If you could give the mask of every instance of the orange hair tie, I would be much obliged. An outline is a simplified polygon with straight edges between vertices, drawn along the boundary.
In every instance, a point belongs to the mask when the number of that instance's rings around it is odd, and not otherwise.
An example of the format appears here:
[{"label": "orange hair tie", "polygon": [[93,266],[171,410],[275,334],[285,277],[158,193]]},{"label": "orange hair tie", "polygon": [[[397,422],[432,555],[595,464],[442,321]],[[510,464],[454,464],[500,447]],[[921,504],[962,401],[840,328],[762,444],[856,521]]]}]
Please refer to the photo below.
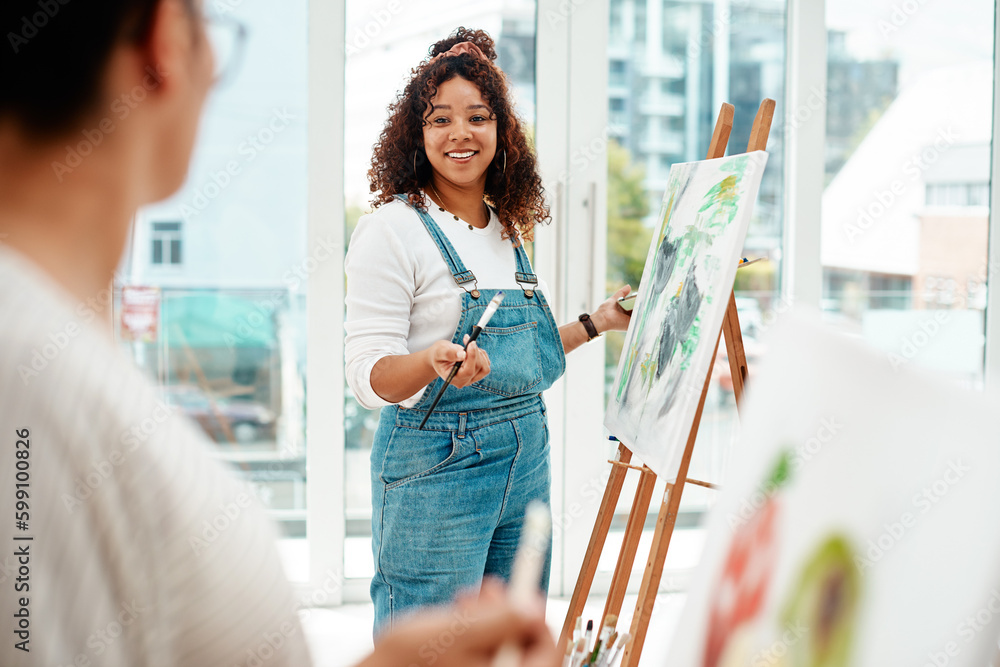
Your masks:
[{"label": "orange hair tie", "polygon": [[434,62],[441,58],[446,57],[457,56],[463,54],[468,54],[473,55],[488,62],[489,60],[479,47],[471,42],[467,41],[456,44],[447,51],[439,54],[433,57],[430,62]]}]

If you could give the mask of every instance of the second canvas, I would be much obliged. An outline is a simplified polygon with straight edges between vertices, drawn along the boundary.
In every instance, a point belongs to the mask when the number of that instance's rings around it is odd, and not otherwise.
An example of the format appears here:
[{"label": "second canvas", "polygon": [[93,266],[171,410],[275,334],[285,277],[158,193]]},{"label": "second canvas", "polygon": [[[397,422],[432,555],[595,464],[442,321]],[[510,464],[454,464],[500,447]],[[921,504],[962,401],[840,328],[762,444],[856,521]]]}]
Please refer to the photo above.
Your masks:
[{"label": "second canvas", "polygon": [[661,477],[675,477],[684,443],[690,430],[728,304],[741,251],[768,155],[758,151],[736,156],[672,165],[657,227],[654,232],[605,419],[606,428]]}]

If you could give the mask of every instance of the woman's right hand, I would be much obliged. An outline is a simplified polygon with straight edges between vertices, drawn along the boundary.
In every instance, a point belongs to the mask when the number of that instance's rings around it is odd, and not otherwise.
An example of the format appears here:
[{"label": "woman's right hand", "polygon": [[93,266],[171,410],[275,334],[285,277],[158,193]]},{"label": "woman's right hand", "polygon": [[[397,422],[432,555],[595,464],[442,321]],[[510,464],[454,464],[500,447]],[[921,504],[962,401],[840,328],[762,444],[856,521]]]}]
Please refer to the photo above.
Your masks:
[{"label": "woman's right hand", "polygon": [[[378,639],[372,654],[356,667],[396,667],[400,665],[435,665],[439,667],[488,667],[493,664],[497,653],[506,644],[511,643],[518,648],[518,667],[559,667],[561,659],[544,619],[544,600],[540,599],[528,610],[518,609],[507,600],[505,594],[488,593],[477,600],[469,596],[448,607],[425,609],[393,624],[393,628]],[[496,585],[484,583],[484,588]]]},{"label": "woman's right hand", "polygon": [[[486,352],[480,348],[474,340],[466,349],[458,345],[445,340],[441,340],[434,343],[428,350],[429,361],[435,373],[445,380],[450,373],[455,363],[459,361],[463,362],[451,383],[455,387],[462,388],[480,380],[490,373],[490,361]],[[465,340],[469,339],[467,334]]]}]

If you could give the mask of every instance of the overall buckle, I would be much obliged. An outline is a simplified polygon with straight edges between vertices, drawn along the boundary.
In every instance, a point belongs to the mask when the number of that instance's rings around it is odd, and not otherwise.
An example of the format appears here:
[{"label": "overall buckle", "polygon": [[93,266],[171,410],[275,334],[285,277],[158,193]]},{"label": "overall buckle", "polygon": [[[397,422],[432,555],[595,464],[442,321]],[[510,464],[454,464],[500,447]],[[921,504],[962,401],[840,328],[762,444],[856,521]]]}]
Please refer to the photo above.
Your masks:
[{"label": "overall buckle", "polygon": [[525,298],[529,299],[533,298],[535,290],[538,284],[538,280],[535,274],[519,272],[515,272],[515,280],[523,291]]}]

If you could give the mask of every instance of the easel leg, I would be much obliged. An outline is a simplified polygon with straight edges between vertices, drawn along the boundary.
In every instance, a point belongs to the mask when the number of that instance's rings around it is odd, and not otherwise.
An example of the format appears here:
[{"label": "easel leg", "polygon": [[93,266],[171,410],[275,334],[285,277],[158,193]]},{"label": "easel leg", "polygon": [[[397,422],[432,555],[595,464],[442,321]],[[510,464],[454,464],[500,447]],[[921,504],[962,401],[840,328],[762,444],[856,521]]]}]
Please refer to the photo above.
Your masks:
[{"label": "easel leg", "polygon": [[[715,358],[713,354],[678,473],[673,483],[668,485],[658,516],[652,547],[645,571],[630,631],[632,638],[625,650],[622,667],[636,667],[639,661],[680,504],[710,382]],[[614,465],[612,472],[559,641],[559,649],[564,649],[576,619],[582,612],[594,578],[598,562],[621,490],[627,467]],[[639,483],[603,617],[620,611],[656,477],[644,470]],[[740,407],[746,373],[746,364],[735,301],[735,293],[731,293],[724,323],[714,348],[717,355],[721,335],[725,332],[737,406]],[[722,104],[706,159],[720,158],[725,154],[733,123],[734,107],[730,104]],[[753,124],[748,151],[765,149],[775,108],[775,100],[765,99],[761,104]],[[619,460],[625,463],[631,460],[631,452],[620,445]],[[691,479],[692,483],[714,488],[711,484]]]},{"label": "easel leg", "polygon": [[[625,650],[621,667],[637,667],[657,594],[667,553],[674,528],[694,446],[697,436],[709,386],[711,382],[715,354],[713,354],[681,462],[674,483],[668,484],[658,517],[652,545],[638,597],[630,631],[632,638]],[[714,350],[717,354],[721,331]]]},{"label": "easel leg", "polygon": [[[590,591],[604,545],[623,486],[628,467],[613,465],[610,476],[598,513],[597,519],[584,558],[582,568],[571,599],[558,644],[561,649],[565,648],[567,639],[572,635],[575,619],[582,614]],[[631,462],[632,452],[620,443],[618,450],[618,462],[627,463]]]},{"label": "easel leg", "polygon": [[609,613],[619,616],[626,592],[655,485],[656,477],[652,470],[644,466],[639,481],[627,524],[621,549],[612,580],[609,593],[600,622],[602,626]]},{"label": "easel leg", "polygon": [[735,296],[735,292],[731,292],[723,327],[733,385],[734,396],[738,411],[741,407],[744,387],[747,376],[747,362],[741,333]]}]

